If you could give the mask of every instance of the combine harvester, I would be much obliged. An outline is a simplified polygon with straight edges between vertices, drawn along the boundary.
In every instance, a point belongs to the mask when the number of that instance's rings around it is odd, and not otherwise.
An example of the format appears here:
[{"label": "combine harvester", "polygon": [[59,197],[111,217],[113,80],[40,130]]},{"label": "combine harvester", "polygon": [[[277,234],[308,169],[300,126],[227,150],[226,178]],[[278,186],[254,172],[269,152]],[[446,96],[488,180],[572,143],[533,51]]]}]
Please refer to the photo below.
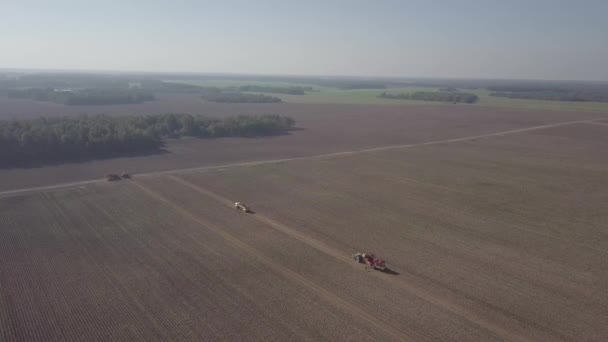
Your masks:
[{"label": "combine harvester", "polygon": [[377,258],[374,254],[358,253],[352,254],[353,260],[359,263],[364,263],[368,267],[370,267],[375,270],[385,271],[386,269],[386,265],[384,260]]}]

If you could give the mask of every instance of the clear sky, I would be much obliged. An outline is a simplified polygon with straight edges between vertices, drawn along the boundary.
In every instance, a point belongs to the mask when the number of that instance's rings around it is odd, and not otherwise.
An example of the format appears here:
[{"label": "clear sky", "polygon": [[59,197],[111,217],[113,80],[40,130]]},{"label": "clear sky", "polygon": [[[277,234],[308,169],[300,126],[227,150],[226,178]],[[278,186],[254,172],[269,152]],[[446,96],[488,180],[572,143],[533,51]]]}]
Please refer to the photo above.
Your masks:
[{"label": "clear sky", "polygon": [[112,0],[98,1],[76,0],[0,0],[0,68],[20,68],[233,73],[310,75],[350,75],[428,77],[562,79],[608,80],[608,0],[443,0],[385,0],[248,0],[191,0]]}]

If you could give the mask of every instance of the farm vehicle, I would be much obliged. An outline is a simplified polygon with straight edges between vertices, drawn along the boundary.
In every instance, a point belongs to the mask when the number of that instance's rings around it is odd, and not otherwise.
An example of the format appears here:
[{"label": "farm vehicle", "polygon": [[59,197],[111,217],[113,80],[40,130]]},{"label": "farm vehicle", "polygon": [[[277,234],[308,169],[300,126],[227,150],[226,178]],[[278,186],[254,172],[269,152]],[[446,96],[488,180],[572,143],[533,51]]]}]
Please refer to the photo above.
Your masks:
[{"label": "farm vehicle", "polygon": [[370,267],[375,270],[379,270],[383,271],[387,268],[386,267],[385,261],[379,258],[378,258],[373,254],[360,253],[356,253],[352,255],[354,261],[366,264],[367,267]]},{"label": "farm vehicle", "polygon": [[239,202],[235,202],[237,203],[234,203],[234,208],[245,213],[251,213],[251,211],[247,205],[243,203]]},{"label": "farm vehicle", "polygon": [[107,174],[105,177],[107,181],[116,181],[121,180],[121,177],[117,174]]},{"label": "farm vehicle", "polygon": [[119,175],[120,174],[107,174],[105,177],[107,181],[118,181],[124,179],[130,179],[131,177],[131,175],[125,172],[124,172]]}]

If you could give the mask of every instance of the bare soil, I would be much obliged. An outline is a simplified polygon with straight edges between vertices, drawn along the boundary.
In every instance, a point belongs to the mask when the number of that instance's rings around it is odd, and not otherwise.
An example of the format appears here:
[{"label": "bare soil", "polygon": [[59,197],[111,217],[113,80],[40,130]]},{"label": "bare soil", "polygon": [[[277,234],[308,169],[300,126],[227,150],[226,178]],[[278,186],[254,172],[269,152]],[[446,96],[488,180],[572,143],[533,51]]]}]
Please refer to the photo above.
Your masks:
[{"label": "bare soil", "polygon": [[[0,202],[0,330],[3,340],[57,341],[62,340],[206,340],[499,341],[605,341],[608,337],[608,268],[608,154],[608,126],[589,124],[575,124],[483,139],[254,166],[142,176],[129,181],[101,183],[1,197]],[[369,271],[349,258],[353,252],[375,252],[386,259],[390,272]],[[255,214],[242,214],[229,206],[236,200],[250,204]],[[463,125],[462,130],[486,130],[502,121],[482,123]],[[444,121],[458,127],[447,113],[441,113],[432,127],[443,127]],[[432,112],[411,120],[413,126],[426,122]],[[429,138],[413,128],[406,136]],[[476,114],[460,113],[465,120]]]},{"label": "bare soil", "polygon": [[[608,318],[603,314],[608,304],[608,297],[604,290],[608,284],[608,237],[605,229],[608,224],[608,157],[604,151],[608,148],[608,130],[594,125],[573,125],[488,140],[383,152],[311,162],[301,161],[243,169],[233,169],[180,176],[188,181],[224,197],[254,203],[257,211],[292,228],[303,235],[344,252],[369,249],[388,258],[390,267],[419,289],[430,289],[445,302],[464,308],[466,318],[476,313],[473,323],[490,318],[508,331],[521,332],[533,340],[602,341],[608,336]],[[496,332],[490,322],[483,322],[482,326]]]},{"label": "bare soil", "polygon": [[298,129],[286,135],[260,138],[186,139],[169,141],[165,153],[134,157],[109,159],[26,168],[0,169],[0,191],[99,178],[107,173],[126,172],[137,173],[226,164],[250,161],[307,156],[391,145],[404,144],[475,135],[564,121],[601,118],[600,114],[557,112],[527,111],[466,106],[401,106],[322,105],[302,104],[222,104],[204,103],[194,95],[166,95],[155,101],[141,104],[109,106],[66,106],[52,103],[6,99],[0,99],[0,118],[50,116],[105,113],[119,115],[176,112],[200,113],[215,116],[266,113],[288,115],[297,120]]}]

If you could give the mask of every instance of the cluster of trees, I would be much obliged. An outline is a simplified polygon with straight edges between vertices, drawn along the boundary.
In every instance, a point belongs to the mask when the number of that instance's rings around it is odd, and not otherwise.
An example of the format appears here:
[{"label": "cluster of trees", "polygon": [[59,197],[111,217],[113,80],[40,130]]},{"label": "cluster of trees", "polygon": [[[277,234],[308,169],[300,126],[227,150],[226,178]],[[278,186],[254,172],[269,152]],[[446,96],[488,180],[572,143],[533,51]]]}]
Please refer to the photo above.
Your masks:
[{"label": "cluster of trees", "polygon": [[417,92],[396,94],[391,94],[384,92],[379,95],[379,97],[384,98],[393,99],[410,100],[433,101],[443,102],[474,103],[478,101],[478,96],[471,93],[461,92],[429,91],[428,92],[422,91]]},{"label": "cluster of trees", "polygon": [[24,89],[10,89],[7,93],[8,97],[30,99],[40,101],[48,101],[68,105],[101,105],[141,103],[147,101],[155,100],[154,94],[140,90],[123,88],[101,89],[85,89],[75,90],[67,89],[63,90],[51,88],[28,88]]},{"label": "cluster of trees", "polygon": [[189,136],[203,138],[226,137],[241,137],[264,136],[271,135],[290,130],[295,126],[295,120],[289,117],[277,115],[242,115],[220,119],[207,117],[199,115],[183,114],[162,114],[140,117],[134,117],[130,120],[136,120],[139,124],[152,130],[154,134],[160,137],[165,137],[178,138],[184,136]]},{"label": "cluster of trees", "polygon": [[277,115],[241,116],[219,119],[187,114],[163,114],[159,115],[117,117],[104,115],[57,118],[42,118],[31,120],[0,121],[0,167],[7,167],[43,163],[126,155],[158,151],[164,145],[163,138],[170,137],[176,138],[184,136],[202,137],[259,136],[278,134],[294,127],[295,121],[291,118]]},{"label": "cluster of trees", "polygon": [[5,90],[8,97],[34,100],[39,101],[47,101],[69,105],[104,105],[141,103],[155,99],[154,92],[168,92],[201,94],[204,99],[211,102],[234,103],[272,103],[283,102],[280,98],[263,94],[243,93],[252,91],[302,95],[309,88],[303,87],[292,87],[248,86],[225,88],[192,86],[192,85],[145,80],[141,82],[133,82],[123,87],[74,89],[68,88],[19,88]]},{"label": "cluster of trees", "polygon": [[567,90],[537,90],[533,91],[512,91],[508,92],[502,91],[489,93],[491,96],[504,97],[508,98],[523,99],[545,100],[552,101],[564,101],[587,102],[608,102],[608,93],[602,93],[585,91]]},{"label": "cluster of trees", "polygon": [[215,87],[204,87],[206,88],[201,88],[203,92],[202,98],[207,101],[211,102],[226,103],[278,103],[283,101],[280,98],[272,96],[261,94],[253,94],[227,90]]},{"label": "cluster of trees", "polygon": [[252,92],[273,93],[293,95],[304,95],[308,91],[313,91],[313,88],[308,86],[307,87],[301,86],[287,86],[283,87],[277,86],[252,85],[244,85],[238,87],[238,91],[245,92]]}]

